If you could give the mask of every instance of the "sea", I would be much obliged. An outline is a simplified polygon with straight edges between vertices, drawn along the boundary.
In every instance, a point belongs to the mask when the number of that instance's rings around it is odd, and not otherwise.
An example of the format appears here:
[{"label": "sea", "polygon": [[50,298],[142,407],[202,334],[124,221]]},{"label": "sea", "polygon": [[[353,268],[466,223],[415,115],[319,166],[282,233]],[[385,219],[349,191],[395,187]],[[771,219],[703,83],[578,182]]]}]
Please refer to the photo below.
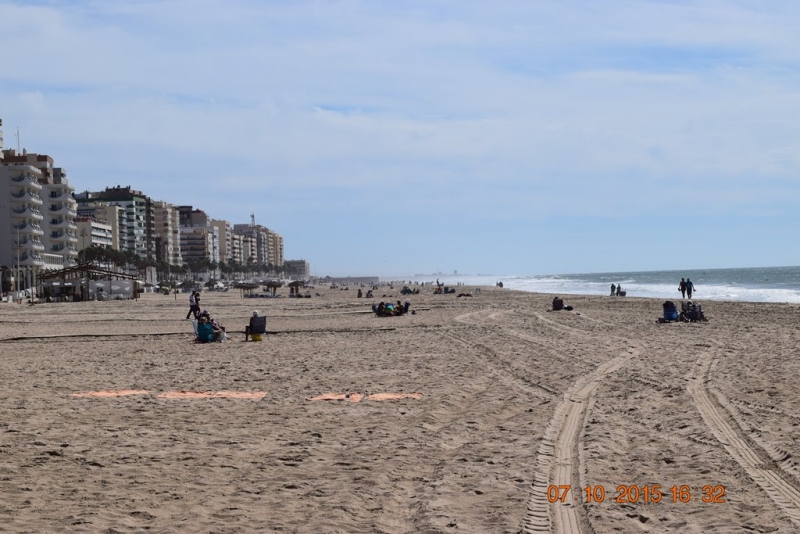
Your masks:
[{"label": "sea", "polygon": [[505,288],[517,290],[551,294],[609,295],[611,284],[621,284],[627,296],[675,300],[681,297],[678,287],[681,278],[690,278],[694,286],[693,301],[718,300],[784,303],[800,303],[800,267],[772,267],[626,272],[594,273],[550,275],[465,275],[453,274],[417,275],[409,279],[413,282],[433,282],[437,280],[446,285],[494,286],[501,281]]}]

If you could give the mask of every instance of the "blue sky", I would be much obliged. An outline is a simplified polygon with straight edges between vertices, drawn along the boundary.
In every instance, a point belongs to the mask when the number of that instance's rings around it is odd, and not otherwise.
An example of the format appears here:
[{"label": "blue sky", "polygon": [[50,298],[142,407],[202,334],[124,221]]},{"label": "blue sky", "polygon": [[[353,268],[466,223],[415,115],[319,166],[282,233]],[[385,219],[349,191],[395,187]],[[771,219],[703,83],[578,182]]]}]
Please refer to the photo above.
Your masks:
[{"label": "blue sky", "polygon": [[799,265],[800,135],[800,3],[785,1],[438,1],[178,1],[0,2],[0,32],[5,50],[0,71],[0,110],[7,147],[16,147],[18,126],[22,148],[53,156],[78,191],[128,184],[159,200],[196,206],[216,218],[248,223],[250,215],[284,236],[287,259],[308,259],[315,274],[402,275],[440,271],[508,275],[758,266]]}]

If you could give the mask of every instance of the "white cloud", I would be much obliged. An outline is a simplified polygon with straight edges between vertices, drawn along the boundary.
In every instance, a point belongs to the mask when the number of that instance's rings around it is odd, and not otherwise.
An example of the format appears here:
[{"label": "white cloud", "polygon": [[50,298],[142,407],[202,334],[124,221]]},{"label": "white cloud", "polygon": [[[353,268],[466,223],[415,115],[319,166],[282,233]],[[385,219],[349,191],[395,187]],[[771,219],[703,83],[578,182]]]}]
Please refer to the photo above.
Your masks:
[{"label": "white cloud", "polygon": [[7,124],[23,126],[29,149],[53,154],[69,170],[78,189],[126,183],[178,203],[188,181],[207,180],[237,196],[218,205],[236,205],[244,191],[254,205],[276,190],[335,190],[391,200],[401,189],[455,195],[463,205],[483,206],[503,217],[527,204],[543,212],[567,197],[574,211],[602,216],[597,208],[625,193],[641,211],[667,209],[680,187],[697,186],[723,210],[749,202],[763,206],[797,197],[799,189],[759,188],[759,182],[792,183],[800,170],[799,100],[795,27],[800,5],[788,2],[665,1],[535,2],[335,2],[179,1],[17,4],[0,0],[5,40],[13,47],[0,74],[0,115]]}]

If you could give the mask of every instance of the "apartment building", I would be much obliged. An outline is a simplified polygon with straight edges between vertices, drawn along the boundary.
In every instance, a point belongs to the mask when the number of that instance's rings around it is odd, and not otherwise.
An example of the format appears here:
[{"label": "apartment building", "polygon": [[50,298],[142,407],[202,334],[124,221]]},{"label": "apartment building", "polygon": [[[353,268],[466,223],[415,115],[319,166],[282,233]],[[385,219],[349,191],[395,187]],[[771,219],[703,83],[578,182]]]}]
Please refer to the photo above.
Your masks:
[{"label": "apartment building", "polygon": [[[10,218],[6,227],[10,230],[20,230],[20,262],[29,262],[32,267],[49,268],[57,266],[77,266],[77,227],[74,221],[77,206],[73,196],[74,189],[69,183],[65,169],[54,166],[51,156],[12,150],[3,150],[2,163],[4,179],[3,184],[9,200],[8,206]],[[59,259],[49,258],[45,255],[59,256]]]},{"label": "apartment building", "polygon": [[178,206],[180,229],[180,247],[183,261],[206,259],[218,263],[220,258],[219,245],[219,232],[218,227],[212,225],[211,220],[203,210],[195,209],[190,206]]},{"label": "apartment building", "polygon": [[217,228],[219,239],[219,262],[227,263],[229,259],[233,257],[233,245],[232,241],[233,235],[233,229],[231,224],[229,221],[212,219],[210,222],[211,225]]},{"label": "apartment building", "polygon": [[308,261],[301,259],[299,260],[286,260],[284,264],[288,276],[299,279],[306,278],[310,276],[310,265]]},{"label": "apartment building", "polygon": [[97,192],[83,192],[75,195],[79,207],[103,204],[118,206],[122,211],[119,221],[119,245],[121,250],[129,250],[142,257],[155,258],[155,213],[152,199],[141,192],[134,190],[129,186],[116,186]]},{"label": "apartment building", "polygon": [[181,238],[180,221],[179,212],[177,206],[161,201],[156,201],[154,204],[154,215],[155,257],[157,261],[164,261],[172,265],[181,265],[183,261],[180,242]]},{"label": "apartment building", "polygon": [[120,250],[119,237],[119,229],[124,217],[124,211],[119,206],[106,204],[105,202],[97,201],[91,202],[79,203],[77,209],[78,218],[88,218],[109,226],[111,230],[110,241],[109,247],[115,250]]},{"label": "apartment building", "polygon": [[269,262],[274,266],[279,267],[284,265],[284,252],[283,237],[270,229],[266,229],[267,233],[267,243]]},{"label": "apartment building", "polygon": [[112,248],[113,238],[113,230],[111,225],[105,222],[99,221],[90,217],[83,217],[79,216],[74,219],[77,226],[78,246],[79,253],[85,249],[94,246],[99,247]]}]

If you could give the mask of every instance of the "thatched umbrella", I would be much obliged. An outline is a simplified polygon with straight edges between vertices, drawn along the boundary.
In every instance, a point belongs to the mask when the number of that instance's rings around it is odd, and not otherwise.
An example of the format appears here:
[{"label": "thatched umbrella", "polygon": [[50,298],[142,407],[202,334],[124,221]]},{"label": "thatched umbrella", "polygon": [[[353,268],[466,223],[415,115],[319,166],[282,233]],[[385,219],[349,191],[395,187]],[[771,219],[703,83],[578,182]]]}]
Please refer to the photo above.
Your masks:
[{"label": "thatched umbrella", "polygon": [[240,289],[243,298],[245,293],[252,293],[253,290],[258,288],[259,286],[258,284],[250,282],[237,282],[234,286],[234,288]]},{"label": "thatched umbrella", "polygon": [[305,287],[305,282],[303,281],[293,281],[288,284],[288,287],[290,287],[290,292],[295,293],[293,294],[299,295],[299,290],[301,287]]},{"label": "thatched umbrella", "polygon": [[281,287],[283,286],[283,282],[279,280],[270,280],[266,282],[265,286],[267,291],[271,291],[273,295],[274,296],[275,296],[277,288]]}]

